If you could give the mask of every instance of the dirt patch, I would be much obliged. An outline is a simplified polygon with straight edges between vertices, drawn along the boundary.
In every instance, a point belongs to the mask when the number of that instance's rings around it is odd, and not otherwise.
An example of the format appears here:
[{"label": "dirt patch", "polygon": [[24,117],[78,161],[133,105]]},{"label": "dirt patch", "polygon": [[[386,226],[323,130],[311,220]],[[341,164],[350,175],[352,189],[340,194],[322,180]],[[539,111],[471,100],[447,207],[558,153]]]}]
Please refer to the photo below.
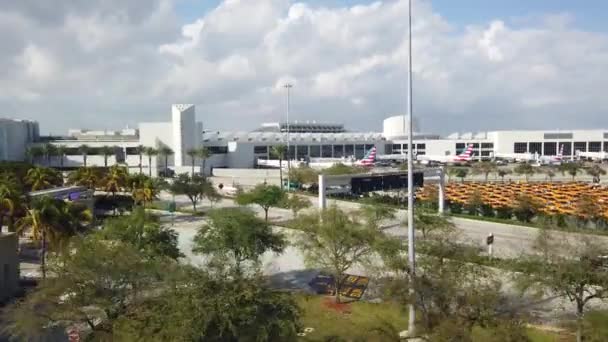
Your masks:
[{"label": "dirt patch", "polygon": [[323,307],[336,312],[344,314],[349,314],[352,312],[351,309],[351,305],[348,303],[336,303],[335,298],[336,297],[325,297],[323,301]]}]

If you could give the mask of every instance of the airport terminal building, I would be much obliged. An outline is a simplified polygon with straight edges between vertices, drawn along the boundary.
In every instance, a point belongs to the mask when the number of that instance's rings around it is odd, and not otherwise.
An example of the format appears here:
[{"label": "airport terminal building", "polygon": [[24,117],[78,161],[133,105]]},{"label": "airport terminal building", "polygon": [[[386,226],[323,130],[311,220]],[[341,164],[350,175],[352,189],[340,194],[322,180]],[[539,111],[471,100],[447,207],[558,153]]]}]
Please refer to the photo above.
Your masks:
[{"label": "airport terminal building", "polygon": [[[376,146],[379,154],[407,154],[407,136],[404,130],[404,116],[393,116],[384,120],[382,132],[352,132],[339,123],[296,122],[263,124],[259,129],[250,132],[208,130],[196,120],[195,105],[174,104],[171,108],[171,120],[166,122],[139,123],[138,128],[128,128],[118,131],[70,130],[65,137],[44,137],[39,135],[37,122],[0,119],[0,158],[4,160],[26,160],[25,147],[50,143],[65,148],[66,154],[61,160],[56,156],[51,158],[51,165],[71,168],[84,165],[84,157],[79,146],[86,145],[88,152],[86,158],[88,166],[120,163],[128,165],[132,172],[139,169],[140,161],[138,147],[170,148],[174,153],[166,158],[167,165],[177,172],[190,172],[194,163],[195,172],[200,172],[201,160],[192,160],[187,154],[188,150],[202,146],[207,147],[213,155],[205,162],[208,173],[210,168],[254,168],[260,159],[273,159],[272,147],[278,145],[289,145],[289,155],[294,159],[363,157],[366,151]],[[556,155],[562,145],[564,157],[574,158],[577,152],[608,152],[608,129],[549,131],[497,131],[470,133],[455,133],[445,136],[434,134],[422,133],[414,121],[414,151],[415,155],[433,155],[440,156],[458,154],[472,143],[475,159],[489,159],[496,154],[531,153],[547,156]],[[165,156],[145,156],[141,158],[142,168],[155,174],[165,166]],[[110,146],[114,152],[109,156],[102,155],[102,147]],[[19,131],[12,129],[13,125],[19,126]]]}]

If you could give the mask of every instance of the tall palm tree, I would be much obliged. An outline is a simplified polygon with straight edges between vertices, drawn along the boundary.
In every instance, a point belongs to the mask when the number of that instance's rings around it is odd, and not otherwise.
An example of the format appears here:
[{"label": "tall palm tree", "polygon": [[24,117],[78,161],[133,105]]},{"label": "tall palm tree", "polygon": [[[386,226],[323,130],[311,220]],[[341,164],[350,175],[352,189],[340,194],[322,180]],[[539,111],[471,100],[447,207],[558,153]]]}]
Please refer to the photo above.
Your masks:
[{"label": "tall palm tree", "polygon": [[68,238],[84,231],[89,224],[93,221],[93,215],[90,209],[84,205],[79,203],[60,201],[58,203],[59,215],[54,225],[53,224],[54,232],[58,238],[56,241],[57,245],[54,247],[63,247],[63,242],[67,242]]},{"label": "tall palm tree", "polygon": [[42,252],[40,257],[42,277],[44,280],[46,277],[46,261],[47,243],[50,239],[54,244],[58,236],[53,232],[53,228],[56,223],[57,218],[60,216],[57,201],[49,197],[45,197],[34,200],[28,209],[25,216],[19,220],[17,231],[22,234],[25,230],[30,229],[34,241],[41,242]]},{"label": "tall palm tree", "polygon": [[46,164],[47,166],[51,166],[52,157],[56,155],[57,153],[57,149],[55,145],[48,143],[47,143],[42,146],[42,150],[44,155],[46,159]]},{"label": "tall palm tree", "polygon": [[106,167],[107,169],[108,163],[108,157],[115,154],[115,150],[110,146],[102,146],[99,150],[99,152],[103,155],[104,159],[104,167]]},{"label": "tall palm tree", "polygon": [[164,157],[164,171],[165,177],[167,176],[168,168],[168,157],[174,154],[174,152],[171,148],[167,146],[162,146],[158,151],[158,153],[159,155]]},{"label": "tall palm tree", "polygon": [[212,153],[211,152],[208,148],[203,146],[198,151],[198,157],[201,158],[202,162],[202,167],[201,174],[204,178],[205,176],[205,168],[206,160],[211,157]]},{"label": "tall palm tree", "polygon": [[152,177],[152,157],[158,155],[158,151],[155,148],[151,147],[147,147],[144,152],[144,153],[148,158],[149,177]]},{"label": "tall palm tree", "polygon": [[144,153],[146,148],[142,145],[138,145],[136,148],[137,153],[139,156],[139,173],[142,174],[143,172],[143,163],[142,165],[143,155]]},{"label": "tall palm tree", "polygon": [[192,170],[191,175],[194,175],[194,168],[196,157],[198,156],[199,152],[199,150],[195,149],[189,149],[186,153],[191,159],[191,164]]},{"label": "tall palm tree", "polygon": [[85,144],[78,146],[78,151],[82,154],[83,160],[83,166],[86,167],[87,165],[87,160],[88,154],[90,151],[91,150],[89,146]]},{"label": "tall palm tree", "polygon": [[284,158],[287,151],[287,147],[284,145],[277,145],[272,147],[271,152],[273,154],[279,159],[280,179],[281,188],[282,190],[284,186],[283,183],[283,177],[282,162]]},{"label": "tall palm tree", "polygon": [[58,145],[56,151],[56,153],[59,159],[60,167],[61,168],[65,167],[64,166],[64,161],[65,155],[66,155],[68,150],[67,146],[63,145]]},{"label": "tall palm tree", "polygon": [[33,167],[27,171],[25,179],[26,184],[30,185],[32,191],[35,191],[49,188],[57,183],[57,175],[53,174],[49,169],[40,167]]},{"label": "tall palm tree", "polygon": [[40,146],[30,146],[26,151],[26,155],[29,159],[30,164],[34,164],[38,158],[43,156],[44,152]]},{"label": "tall palm tree", "polygon": [[133,197],[136,203],[140,203],[145,208],[147,203],[152,202],[156,197],[156,189],[152,180],[148,179],[143,182],[135,186],[133,190]]},{"label": "tall palm tree", "polygon": [[9,231],[12,230],[12,225],[16,207],[18,207],[20,203],[20,194],[21,194],[16,185],[16,181],[14,177],[8,176],[4,176],[0,178],[0,234],[2,231],[2,227],[4,222],[4,216],[9,217]]}]

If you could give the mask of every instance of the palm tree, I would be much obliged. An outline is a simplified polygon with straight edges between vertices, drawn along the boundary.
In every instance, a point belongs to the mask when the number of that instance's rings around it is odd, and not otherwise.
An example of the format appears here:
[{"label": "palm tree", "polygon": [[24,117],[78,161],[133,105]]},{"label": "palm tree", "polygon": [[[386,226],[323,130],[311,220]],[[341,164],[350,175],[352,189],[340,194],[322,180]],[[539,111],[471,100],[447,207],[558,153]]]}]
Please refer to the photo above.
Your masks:
[{"label": "palm tree", "polygon": [[63,168],[64,164],[64,158],[66,154],[68,149],[67,146],[63,145],[58,145],[57,148],[56,153],[59,158],[60,166],[60,168]]},{"label": "palm tree", "polygon": [[40,257],[42,277],[44,280],[46,277],[46,262],[47,240],[51,240],[54,244],[59,236],[53,232],[53,228],[59,215],[59,210],[57,206],[57,201],[49,197],[45,197],[35,200],[27,211],[25,216],[19,220],[17,230],[20,234],[27,229],[31,229],[31,233],[34,241],[41,242],[42,252]]},{"label": "palm tree", "polygon": [[133,197],[136,203],[141,203],[144,208],[146,207],[146,203],[152,202],[156,197],[156,190],[153,183],[151,179],[146,179],[142,184],[136,184],[133,190]]},{"label": "palm tree", "polygon": [[202,167],[201,174],[204,178],[205,176],[205,168],[206,160],[211,157],[212,154],[210,150],[206,147],[201,147],[198,151],[198,157],[201,158],[202,162]]},{"label": "palm tree", "polygon": [[174,154],[174,152],[171,148],[167,146],[162,146],[158,151],[158,153],[159,155],[164,157],[164,174],[166,178],[168,174],[168,157]]},{"label": "palm tree", "polygon": [[115,193],[126,187],[127,174],[124,168],[117,165],[113,165],[108,171],[106,176],[103,181],[104,190],[111,193],[115,199]]},{"label": "palm tree", "polygon": [[0,233],[2,233],[2,228],[5,215],[9,217],[9,231],[13,230],[12,229],[12,225],[16,207],[18,207],[20,203],[20,192],[16,186],[16,181],[14,177],[8,176],[3,176],[0,180]]},{"label": "palm tree", "polygon": [[284,158],[287,151],[287,147],[284,145],[277,145],[272,147],[271,152],[273,154],[278,157],[279,161],[280,177],[281,190],[284,187],[283,182],[282,162]]},{"label": "palm tree", "polygon": [[30,146],[26,151],[26,155],[29,159],[30,164],[34,164],[37,158],[44,156],[44,152],[40,146]]},{"label": "palm tree", "polygon": [[108,146],[102,146],[99,150],[99,152],[103,155],[104,159],[104,167],[108,168],[108,157],[115,154],[115,150],[112,147]]},{"label": "palm tree", "polygon": [[78,147],[78,151],[82,154],[83,158],[83,166],[86,167],[87,165],[87,158],[89,151],[90,153],[90,148],[88,145],[84,144]]},{"label": "palm tree", "polygon": [[42,146],[42,150],[44,155],[46,158],[46,164],[47,166],[51,166],[51,162],[53,155],[54,157],[57,153],[57,148],[53,144],[47,143]]},{"label": "palm tree", "polygon": [[142,174],[143,172],[143,164],[142,166],[143,155],[145,151],[146,148],[142,145],[138,145],[136,148],[137,153],[139,156],[139,173]]},{"label": "palm tree", "polygon": [[54,227],[53,225],[54,231],[59,238],[57,241],[57,247],[62,247],[62,243],[68,239],[65,239],[84,231],[87,225],[89,225],[93,220],[93,215],[90,209],[89,209],[84,205],[77,203],[60,201],[62,202],[58,202],[59,216]]},{"label": "palm tree", "polygon": [[600,166],[595,164],[595,165],[589,167],[585,170],[587,174],[593,177],[593,183],[599,183],[600,181],[600,176],[605,175],[606,175],[606,170],[605,170]]},{"label": "palm tree", "polygon": [[32,191],[35,191],[49,188],[58,182],[57,175],[52,173],[49,169],[40,167],[33,167],[27,171],[25,179],[26,184],[30,185]]},{"label": "palm tree", "polygon": [[96,169],[92,168],[82,167],[75,171],[71,172],[68,177],[68,183],[72,185],[84,186],[90,189],[95,189],[98,184],[99,184],[100,178],[99,174]]},{"label": "palm tree", "polygon": [[151,147],[147,147],[144,152],[144,153],[148,158],[149,177],[152,177],[152,157],[158,155],[158,151],[155,148]]},{"label": "palm tree", "polygon": [[197,149],[190,149],[185,153],[191,158],[191,162],[192,170],[191,175],[194,175],[194,168],[196,157],[198,156],[199,152]]}]

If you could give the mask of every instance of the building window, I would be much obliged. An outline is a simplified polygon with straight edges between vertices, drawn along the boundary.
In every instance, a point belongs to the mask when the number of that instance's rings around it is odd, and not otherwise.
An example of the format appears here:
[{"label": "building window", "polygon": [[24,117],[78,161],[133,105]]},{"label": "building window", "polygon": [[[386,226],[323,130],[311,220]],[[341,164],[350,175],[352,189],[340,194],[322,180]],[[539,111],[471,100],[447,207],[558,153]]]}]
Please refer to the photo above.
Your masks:
[{"label": "building window", "polygon": [[228,153],[228,147],[226,146],[208,146],[207,148],[211,154],[224,154]]},{"label": "building window", "polygon": [[258,146],[254,146],[254,154],[267,154],[268,152],[268,146],[262,145],[256,145]]},{"label": "building window", "polygon": [[372,149],[375,145],[366,144],[365,147],[365,151],[366,153]]},{"label": "building window", "polygon": [[544,139],[571,139],[573,138],[573,134],[571,133],[544,133]]},{"label": "building window", "polygon": [[355,158],[360,159],[361,159],[364,157],[365,153],[365,146],[361,144],[357,144],[356,146],[355,144]]},{"label": "building window", "polygon": [[322,145],[321,150],[321,157],[326,158],[331,158],[332,156],[332,145]]},{"label": "building window", "polygon": [[474,149],[478,149],[480,145],[479,143],[474,143],[472,144]]},{"label": "building window", "polygon": [[354,155],[354,146],[351,144],[347,145],[344,145],[344,154],[346,157],[350,157]]},{"label": "building window", "polygon": [[538,153],[539,155],[542,154],[542,143],[540,142],[530,142],[529,145],[529,152],[533,154],[534,154]]},{"label": "building window", "polygon": [[557,144],[554,142],[545,142],[544,145],[544,155],[546,156],[550,156],[557,155]]},{"label": "building window", "polygon": [[491,151],[481,151],[481,156],[484,157],[489,157],[491,155]]},{"label": "building window", "polygon": [[574,142],[574,149],[575,153],[577,151],[585,152],[587,151],[586,146],[586,142]]},{"label": "building window", "polygon": [[127,147],[126,150],[127,155],[139,155],[139,149],[136,147]]},{"label": "building window", "polygon": [[318,145],[311,145],[310,148],[310,157],[313,158],[317,158],[321,156],[321,147]]},{"label": "building window", "polygon": [[493,149],[493,143],[482,143],[481,146],[482,149]]},{"label": "building window", "polygon": [[419,156],[421,156],[426,154],[425,151],[421,151],[416,154]]},{"label": "building window", "polygon": [[297,152],[297,156],[295,156],[299,159],[303,159],[308,157],[308,146],[306,145],[298,145],[296,150]]},{"label": "building window", "polygon": [[342,145],[333,145],[333,156],[336,158],[342,158],[344,155],[344,146]]},{"label": "building window", "polygon": [[426,149],[426,144],[417,144],[416,147],[418,150],[422,150]]},{"label": "building window", "polygon": [[456,143],[456,150],[463,150],[465,149],[465,145],[467,144],[464,143]]},{"label": "building window", "polygon": [[393,144],[392,146],[392,150],[396,152],[396,153],[400,153],[402,147],[401,144]]},{"label": "building window", "polygon": [[391,144],[385,144],[385,153],[388,154],[393,154],[393,145]]},{"label": "building window", "polygon": [[515,142],[514,145],[514,150],[513,148],[514,153],[527,153],[528,151],[527,147],[527,143],[523,142]]},{"label": "building window", "polygon": [[602,149],[602,143],[600,142],[589,142],[588,145],[588,151],[591,152],[600,152]]},{"label": "building window", "polygon": [[603,150],[604,152],[608,152],[608,141],[605,141],[603,144]]},{"label": "building window", "polygon": [[572,142],[559,142],[558,145],[560,150],[564,149],[563,150],[563,155],[568,156],[572,155]]},{"label": "building window", "polygon": [[287,158],[292,159],[294,159],[296,151],[296,146],[294,145],[290,145],[288,148],[287,154]]}]

